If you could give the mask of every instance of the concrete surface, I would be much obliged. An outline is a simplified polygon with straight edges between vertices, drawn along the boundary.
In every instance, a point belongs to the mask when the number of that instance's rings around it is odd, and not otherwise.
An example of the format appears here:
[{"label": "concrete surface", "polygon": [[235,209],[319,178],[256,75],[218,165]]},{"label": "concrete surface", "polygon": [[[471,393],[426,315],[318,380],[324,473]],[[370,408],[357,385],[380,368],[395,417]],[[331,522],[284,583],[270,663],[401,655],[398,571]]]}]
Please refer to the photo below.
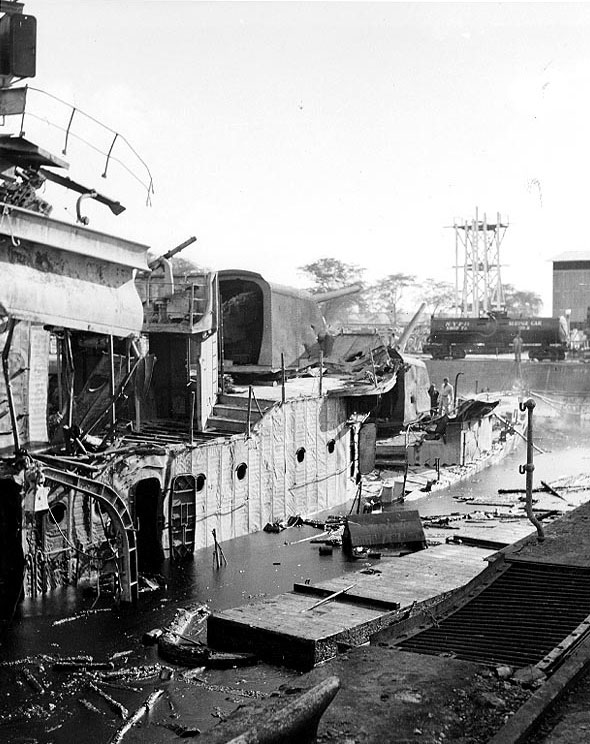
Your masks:
[{"label": "concrete surface", "polygon": [[[341,689],[321,720],[318,731],[318,743],[337,742],[341,744],[375,744],[417,742],[432,744],[436,742],[483,742],[529,694],[517,685],[507,685],[480,665],[447,658],[415,655],[394,649],[362,647],[343,655],[303,676],[286,691],[298,693],[332,675],[340,677]],[[237,711],[226,721],[198,739],[205,744],[219,744],[228,740],[268,714],[269,707],[276,708],[283,704],[280,698],[257,703]]]}]

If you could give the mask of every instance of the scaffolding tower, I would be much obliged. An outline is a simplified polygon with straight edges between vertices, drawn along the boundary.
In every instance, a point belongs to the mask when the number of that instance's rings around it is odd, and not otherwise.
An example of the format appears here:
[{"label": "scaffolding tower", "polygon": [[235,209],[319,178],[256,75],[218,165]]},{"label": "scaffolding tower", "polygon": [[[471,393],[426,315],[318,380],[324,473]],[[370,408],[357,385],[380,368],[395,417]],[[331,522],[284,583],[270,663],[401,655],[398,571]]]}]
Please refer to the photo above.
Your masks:
[{"label": "scaffolding tower", "polygon": [[[481,220],[476,207],[475,218],[470,222],[465,220],[464,224],[454,223],[456,256],[455,265],[455,296],[456,314],[465,317],[479,317],[495,312],[503,312],[506,308],[500,269],[500,247],[508,226],[508,222],[502,222],[499,212],[495,222],[488,222],[486,214]],[[459,292],[459,270],[463,268],[463,285],[461,298]],[[461,247],[464,252],[464,262],[462,266],[459,264]]]}]

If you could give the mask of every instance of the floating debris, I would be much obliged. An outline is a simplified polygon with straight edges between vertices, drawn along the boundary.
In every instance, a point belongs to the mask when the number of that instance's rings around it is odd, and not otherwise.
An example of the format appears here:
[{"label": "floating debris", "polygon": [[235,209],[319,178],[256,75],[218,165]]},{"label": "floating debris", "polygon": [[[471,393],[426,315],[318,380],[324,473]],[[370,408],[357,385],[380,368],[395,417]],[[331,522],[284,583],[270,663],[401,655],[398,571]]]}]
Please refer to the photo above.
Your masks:
[{"label": "floating debris", "polygon": [[130,679],[134,681],[142,681],[159,676],[162,666],[158,664],[153,665],[148,665],[133,667],[129,667],[112,671],[98,672],[95,676],[98,680]]},{"label": "floating debris", "polygon": [[100,613],[107,612],[112,613],[112,608],[98,608],[94,609],[85,610],[68,617],[57,620],[52,623],[52,626],[57,626],[77,620],[81,619],[85,619],[90,616]]},{"label": "floating debris", "polygon": [[143,634],[142,639],[142,643],[145,645],[154,645],[158,640],[163,633],[164,632],[162,628],[155,628]]},{"label": "floating debris", "polygon": [[218,692],[250,698],[265,699],[272,696],[272,693],[267,693],[256,690],[246,689],[238,689],[225,685],[214,684],[205,679],[200,676],[204,671],[204,667],[200,670],[196,669],[188,671],[182,674],[181,679],[188,682],[196,684],[203,687],[212,692]]},{"label": "floating debris", "polygon": [[142,692],[142,688],[134,687],[123,682],[119,683],[105,680],[101,680],[101,685],[114,689],[137,693]]},{"label": "floating debris", "polygon": [[104,716],[103,712],[89,701],[84,698],[82,698],[78,700],[79,703],[88,710],[92,712],[97,713]]},{"label": "floating debris", "polygon": [[124,657],[127,657],[133,653],[132,650],[125,650],[127,651],[123,651],[115,653],[111,655],[110,659],[114,661],[120,659]]},{"label": "floating debris", "polygon": [[184,725],[176,723],[165,723],[164,726],[182,738],[186,738],[193,737],[200,735],[201,731],[199,728],[192,726]]},{"label": "floating debris", "polygon": [[281,521],[277,521],[272,523],[268,523],[263,527],[263,531],[270,533],[277,533],[277,534],[286,529],[286,525],[284,525]]},{"label": "floating debris", "polygon": [[0,662],[0,668],[14,668],[19,666],[28,664],[31,665],[40,663],[45,662],[54,662],[54,657],[48,655],[42,654],[43,655],[30,656],[20,659],[10,661]]},{"label": "floating debris", "polygon": [[75,670],[79,671],[102,670],[112,670],[116,667],[113,662],[76,661],[58,661],[53,664],[53,670]]},{"label": "floating debris", "polygon": [[148,696],[144,702],[125,722],[115,733],[110,740],[110,744],[119,744],[127,732],[146,715],[152,710],[158,700],[165,691],[161,689],[157,689],[148,695]]},{"label": "floating debris", "polygon": [[45,694],[45,688],[33,674],[31,671],[26,668],[22,670],[22,674],[26,681],[29,686],[36,692],[40,694]]},{"label": "floating debris", "polygon": [[285,545],[294,545],[306,542],[310,542],[319,541],[323,537],[327,537],[330,533],[325,531],[322,535],[318,536],[313,535],[309,537],[303,538],[299,540],[289,542],[285,542]]},{"label": "floating debris", "polygon": [[90,682],[89,684],[90,688],[94,690],[98,695],[106,701],[113,711],[117,713],[121,718],[125,719],[129,714],[128,709],[112,697],[107,693],[101,689],[94,683]]}]

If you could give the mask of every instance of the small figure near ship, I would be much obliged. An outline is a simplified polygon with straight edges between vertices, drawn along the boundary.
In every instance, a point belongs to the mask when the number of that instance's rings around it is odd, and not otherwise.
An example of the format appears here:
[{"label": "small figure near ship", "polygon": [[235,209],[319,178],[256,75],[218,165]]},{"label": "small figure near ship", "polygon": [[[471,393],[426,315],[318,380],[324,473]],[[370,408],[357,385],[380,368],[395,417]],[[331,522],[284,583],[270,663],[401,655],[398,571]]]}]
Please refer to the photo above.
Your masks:
[{"label": "small figure near ship", "polygon": [[440,391],[439,414],[442,415],[449,415],[453,407],[453,401],[454,391],[453,386],[449,383],[449,379],[445,376]]}]

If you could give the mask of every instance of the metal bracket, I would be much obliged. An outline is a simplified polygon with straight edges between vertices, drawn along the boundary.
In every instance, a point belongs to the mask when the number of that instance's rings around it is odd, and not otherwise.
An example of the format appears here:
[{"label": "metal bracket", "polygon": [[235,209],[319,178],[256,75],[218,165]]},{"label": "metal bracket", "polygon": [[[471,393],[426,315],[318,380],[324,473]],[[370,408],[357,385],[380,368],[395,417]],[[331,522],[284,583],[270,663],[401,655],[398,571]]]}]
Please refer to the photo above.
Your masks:
[{"label": "metal bracket", "polygon": [[89,219],[87,216],[83,216],[80,209],[82,200],[89,198],[96,198],[98,192],[93,191],[81,195],[78,199],[76,203],[76,213],[78,222],[84,225],[89,225]]}]

